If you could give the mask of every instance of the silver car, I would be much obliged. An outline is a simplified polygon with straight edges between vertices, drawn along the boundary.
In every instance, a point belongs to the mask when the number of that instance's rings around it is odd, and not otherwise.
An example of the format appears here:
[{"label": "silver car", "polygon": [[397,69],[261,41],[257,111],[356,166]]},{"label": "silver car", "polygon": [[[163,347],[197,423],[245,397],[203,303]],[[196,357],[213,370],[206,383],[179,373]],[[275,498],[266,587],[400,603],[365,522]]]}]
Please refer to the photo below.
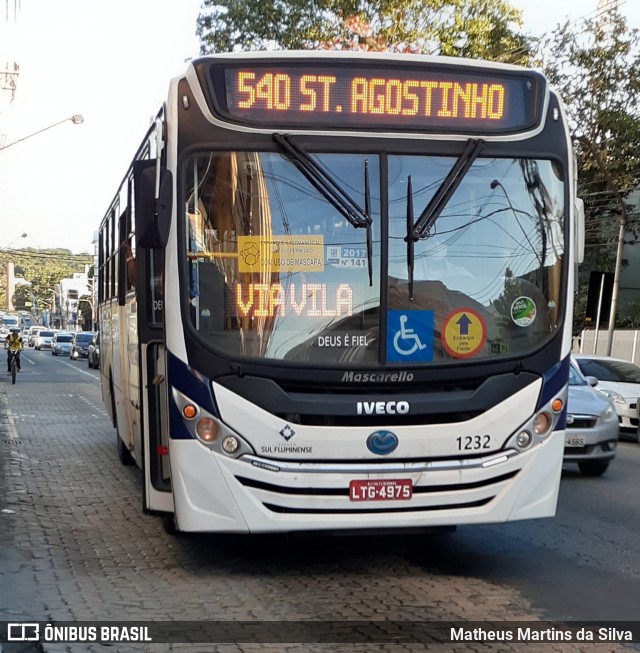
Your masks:
[{"label": "silver car", "polygon": [[68,356],[70,351],[73,338],[73,334],[61,332],[59,333],[55,333],[52,339],[51,344],[52,355],[56,356],[59,355],[64,355]]},{"label": "silver car", "polygon": [[619,436],[619,425],[616,411],[610,399],[594,389],[593,385],[597,383],[597,379],[583,375],[574,360],[570,365],[564,456],[564,463],[577,463],[581,473],[590,476],[600,476],[605,472],[615,455]]}]

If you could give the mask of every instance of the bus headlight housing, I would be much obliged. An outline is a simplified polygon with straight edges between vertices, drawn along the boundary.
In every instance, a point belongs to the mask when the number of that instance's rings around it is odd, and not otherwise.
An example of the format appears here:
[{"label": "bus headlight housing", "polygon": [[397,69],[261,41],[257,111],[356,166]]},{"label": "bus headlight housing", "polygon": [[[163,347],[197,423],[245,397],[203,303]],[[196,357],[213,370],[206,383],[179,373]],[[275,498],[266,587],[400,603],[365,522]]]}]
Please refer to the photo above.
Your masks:
[{"label": "bus headlight housing", "polygon": [[242,455],[255,453],[250,444],[217,417],[213,415],[181,392],[172,387],[172,396],[186,427],[193,437],[208,448],[215,452],[230,457],[236,458]]},{"label": "bus headlight housing", "polygon": [[542,442],[552,433],[566,405],[566,389],[562,394],[552,399],[549,403],[542,407],[526,422],[520,426],[508,440],[505,447],[506,449],[511,448],[521,451],[525,451]]}]

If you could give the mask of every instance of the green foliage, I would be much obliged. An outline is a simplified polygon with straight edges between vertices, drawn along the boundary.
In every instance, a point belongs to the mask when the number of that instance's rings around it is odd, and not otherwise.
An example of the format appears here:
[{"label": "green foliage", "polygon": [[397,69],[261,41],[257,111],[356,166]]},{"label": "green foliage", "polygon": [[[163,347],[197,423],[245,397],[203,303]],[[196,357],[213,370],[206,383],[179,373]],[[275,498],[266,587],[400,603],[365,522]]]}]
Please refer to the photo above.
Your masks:
[{"label": "green foliage", "polygon": [[[331,47],[338,49],[381,50],[381,42],[389,50],[498,60],[526,64],[530,59],[531,44],[527,37],[514,30],[522,25],[521,12],[505,0],[204,0],[197,27],[202,54],[244,50],[312,49]],[[356,28],[353,36],[353,19],[367,26],[367,33]]]},{"label": "green foliage", "polygon": [[640,185],[640,36],[638,30],[629,28],[624,17],[615,14],[608,21],[586,20],[573,28],[568,24],[557,28],[543,46],[541,54],[547,76],[563,97],[573,134],[578,165],[578,196],[585,201],[586,233],[586,250],[577,305],[582,303],[581,293],[586,293],[589,270],[613,271],[622,214],[620,202],[626,202],[626,234],[629,239],[637,238],[640,225],[639,216],[628,202],[630,193]]},{"label": "green foliage", "polygon": [[[568,24],[557,28],[546,43],[543,52],[546,74],[563,97],[574,136],[579,169],[578,194],[584,199],[587,224],[587,248],[600,248],[604,250],[596,255],[599,259],[614,260],[621,208],[615,190],[625,199],[640,182],[640,38],[638,30],[628,28],[624,17],[616,16],[603,25],[596,20],[585,20],[578,31],[572,31]],[[637,228],[636,217],[631,214],[629,228]],[[603,167],[611,174],[609,182],[603,172]]]},{"label": "green foliage", "polygon": [[52,300],[52,290],[59,283],[61,279],[71,277],[74,272],[85,272],[85,265],[93,264],[93,256],[86,254],[76,255],[65,249],[36,249],[27,248],[0,252],[0,306],[6,306],[6,290],[7,280],[5,271],[7,262],[12,261],[15,267],[16,275],[30,282],[30,286],[17,286],[15,292],[16,305],[24,305],[32,301],[31,293],[41,308],[50,307]]}]

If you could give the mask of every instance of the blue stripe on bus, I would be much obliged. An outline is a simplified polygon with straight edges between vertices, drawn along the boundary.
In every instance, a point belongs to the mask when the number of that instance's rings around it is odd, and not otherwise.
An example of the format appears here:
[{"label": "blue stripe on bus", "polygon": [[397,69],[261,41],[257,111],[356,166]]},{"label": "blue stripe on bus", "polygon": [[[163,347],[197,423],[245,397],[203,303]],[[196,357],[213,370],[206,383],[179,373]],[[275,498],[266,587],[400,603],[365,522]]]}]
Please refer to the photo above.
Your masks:
[{"label": "blue stripe on bus", "polygon": [[[184,363],[171,353],[167,351],[167,377],[168,389],[175,388],[213,415],[219,418],[219,414],[214,402],[209,379]],[[193,439],[192,435],[185,426],[182,416],[169,392],[169,415],[170,437],[176,439]]]},{"label": "blue stripe on bus", "polygon": [[[570,356],[567,357],[555,365],[546,372],[543,377],[543,385],[536,410],[538,410],[548,403],[556,396],[561,393],[568,382],[569,369],[570,365]],[[565,405],[555,428],[561,429],[565,428],[566,406],[566,399]]]}]

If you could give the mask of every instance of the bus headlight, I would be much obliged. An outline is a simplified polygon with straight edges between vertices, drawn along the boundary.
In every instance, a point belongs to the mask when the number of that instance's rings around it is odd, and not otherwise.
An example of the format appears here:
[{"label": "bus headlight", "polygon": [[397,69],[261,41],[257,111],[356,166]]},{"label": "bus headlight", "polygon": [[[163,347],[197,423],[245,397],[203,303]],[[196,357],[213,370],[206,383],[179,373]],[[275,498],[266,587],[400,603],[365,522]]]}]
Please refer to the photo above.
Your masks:
[{"label": "bus headlight", "polygon": [[235,453],[239,447],[239,443],[236,437],[232,436],[228,436],[223,439],[221,444],[222,448],[226,453],[231,454]]},{"label": "bus headlight", "polygon": [[541,436],[545,434],[550,430],[552,423],[551,416],[545,412],[541,412],[536,415],[533,421],[533,430],[536,435]]},{"label": "bus headlight", "polygon": [[218,423],[213,418],[201,418],[197,423],[195,429],[199,438],[205,442],[209,443],[214,441],[218,437],[220,430]]},{"label": "bus headlight", "polygon": [[528,447],[531,443],[533,438],[531,434],[527,431],[522,431],[517,435],[516,442],[519,447],[523,449]]}]

